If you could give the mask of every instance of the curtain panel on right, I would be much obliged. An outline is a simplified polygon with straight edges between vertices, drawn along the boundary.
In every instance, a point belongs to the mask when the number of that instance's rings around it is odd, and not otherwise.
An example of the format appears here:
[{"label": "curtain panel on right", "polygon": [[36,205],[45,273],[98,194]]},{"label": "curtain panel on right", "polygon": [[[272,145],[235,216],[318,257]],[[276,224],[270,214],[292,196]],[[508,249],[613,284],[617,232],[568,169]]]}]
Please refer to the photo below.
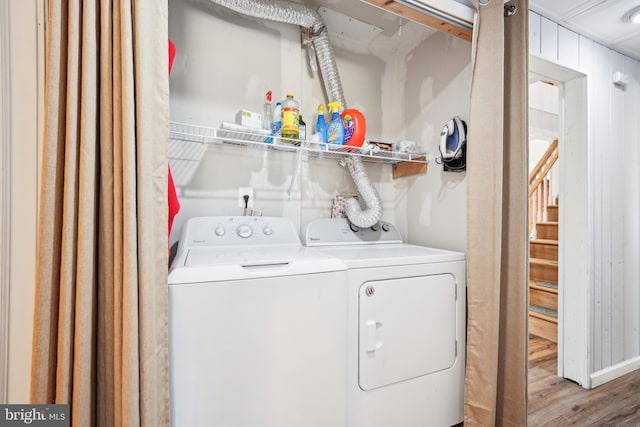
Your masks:
[{"label": "curtain panel on right", "polygon": [[502,0],[474,0],[478,14],[474,31],[473,65],[467,158],[468,193],[467,198],[468,325],[467,366],[465,385],[465,426],[525,426],[527,421],[527,345],[528,333],[527,316],[528,296],[527,289],[528,267],[527,199],[528,129],[527,117],[528,59],[528,0],[515,0],[504,4]]}]

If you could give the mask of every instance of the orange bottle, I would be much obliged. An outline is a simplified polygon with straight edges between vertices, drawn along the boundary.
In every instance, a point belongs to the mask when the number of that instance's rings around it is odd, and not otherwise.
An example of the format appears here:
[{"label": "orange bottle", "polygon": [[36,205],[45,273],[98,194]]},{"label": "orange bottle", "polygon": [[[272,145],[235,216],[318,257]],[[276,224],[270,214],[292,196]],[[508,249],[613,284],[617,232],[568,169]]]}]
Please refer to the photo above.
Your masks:
[{"label": "orange bottle", "polygon": [[366,122],[363,114],[358,109],[345,109],[341,115],[343,122],[345,132],[344,139],[347,146],[359,147],[363,144],[366,132]]}]

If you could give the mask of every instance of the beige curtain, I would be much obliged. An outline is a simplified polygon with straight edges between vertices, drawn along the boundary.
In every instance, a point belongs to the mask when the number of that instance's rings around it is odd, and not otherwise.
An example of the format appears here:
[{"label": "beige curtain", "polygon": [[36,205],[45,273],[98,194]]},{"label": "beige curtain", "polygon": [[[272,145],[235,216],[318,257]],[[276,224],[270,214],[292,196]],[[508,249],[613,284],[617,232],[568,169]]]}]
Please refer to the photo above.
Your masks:
[{"label": "beige curtain", "polygon": [[[527,0],[516,0],[503,5],[503,0],[492,0],[483,5],[475,1],[479,14],[474,36],[474,55],[469,126],[467,170],[468,186],[468,234],[467,238],[468,280],[468,325],[467,368],[465,386],[465,426],[526,426],[527,372],[528,243],[527,220],[527,141],[528,7]],[[506,18],[504,7],[516,6],[516,13]]]},{"label": "beige curtain", "polygon": [[49,0],[47,10],[45,126],[39,213],[37,282],[31,393],[32,403],[70,403],[73,426],[160,426],[169,425],[167,306],[166,272],[167,260],[167,197],[168,61],[167,0]]}]

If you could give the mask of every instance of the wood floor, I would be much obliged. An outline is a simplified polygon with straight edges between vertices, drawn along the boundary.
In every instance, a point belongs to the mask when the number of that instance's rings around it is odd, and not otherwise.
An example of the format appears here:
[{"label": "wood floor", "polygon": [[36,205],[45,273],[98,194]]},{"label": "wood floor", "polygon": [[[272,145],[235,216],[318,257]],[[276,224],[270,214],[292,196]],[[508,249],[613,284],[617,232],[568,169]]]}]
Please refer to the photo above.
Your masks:
[{"label": "wood floor", "polygon": [[529,340],[528,427],[549,426],[549,427],[572,426],[640,426],[640,370],[629,374],[591,390],[586,390],[571,381],[557,377],[557,346],[553,342],[531,335]]}]

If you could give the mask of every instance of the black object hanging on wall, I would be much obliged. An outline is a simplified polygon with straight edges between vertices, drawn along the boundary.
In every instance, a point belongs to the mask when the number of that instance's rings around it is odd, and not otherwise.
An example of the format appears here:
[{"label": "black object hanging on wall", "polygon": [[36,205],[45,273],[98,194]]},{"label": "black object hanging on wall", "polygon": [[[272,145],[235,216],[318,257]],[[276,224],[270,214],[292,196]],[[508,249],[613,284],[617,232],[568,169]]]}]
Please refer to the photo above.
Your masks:
[{"label": "black object hanging on wall", "polygon": [[443,128],[441,132],[441,140],[439,148],[440,152],[440,158],[444,171],[458,172],[462,172],[466,170],[466,146],[467,124],[459,116],[454,116]]}]

